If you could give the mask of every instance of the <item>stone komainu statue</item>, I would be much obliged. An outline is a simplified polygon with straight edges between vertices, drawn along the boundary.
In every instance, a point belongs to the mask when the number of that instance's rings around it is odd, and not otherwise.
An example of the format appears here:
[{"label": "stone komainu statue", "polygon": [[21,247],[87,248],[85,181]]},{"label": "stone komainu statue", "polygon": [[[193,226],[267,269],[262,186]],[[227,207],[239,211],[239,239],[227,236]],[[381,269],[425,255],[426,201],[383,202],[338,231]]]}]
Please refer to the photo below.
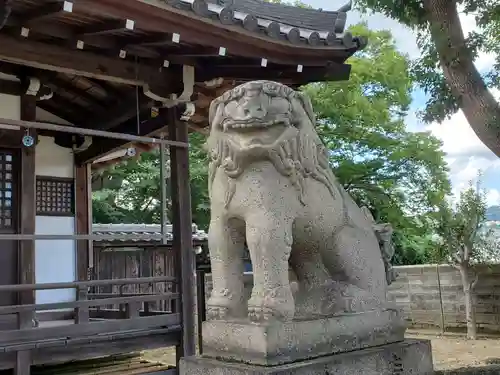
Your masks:
[{"label": "stone komainu statue", "polygon": [[[279,83],[267,81],[255,81],[238,86],[213,101],[210,108],[210,135],[206,144],[211,158],[209,170],[209,189],[211,201],[211,219],[209,233],[209,242],[214,290],[207,304],[209,317],[223,319],[248,317],[253,320],[308,318],[325,317],[347,312],[359,312],[384,308],[386,304],[386,267],[372,223],[337,181],[329,166],[327,151],[316,133],[314,113],[309,98]],[[245,240],[248,246],[253,267],[254,285],[249,301],[245,301],[242,277]],[[298,290],[293,294],[290,284],[291,277],[298,282]]]},{"label": "stone komainu statue", "polygon": [[392,259],[394,255],[395,251],[394,245],[392,240],[393,230],[391,223],[376,223],[371,213],[367,207],[362,207],[368,220],[372,223],[372,227],[378,240],[382,256],[384,263],[386,275],[386,280],[388,285],[392,284],[392,282],[396,280],[397,274],[394,269],[392,265]]}]

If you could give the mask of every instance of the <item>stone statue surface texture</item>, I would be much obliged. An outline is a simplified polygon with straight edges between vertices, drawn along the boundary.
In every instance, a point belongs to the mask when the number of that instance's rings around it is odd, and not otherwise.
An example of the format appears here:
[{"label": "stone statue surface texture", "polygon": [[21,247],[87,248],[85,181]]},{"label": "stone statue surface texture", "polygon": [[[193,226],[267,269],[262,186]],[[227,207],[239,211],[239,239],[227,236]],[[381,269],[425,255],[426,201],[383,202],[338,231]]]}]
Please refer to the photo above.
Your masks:
[{"label": "stone statue surface texture", "polygon": [[[254,81],[239,86],[213,101],[210,110],[211,129],[207,144],[211,158],[209,173],[209,187],[211,202],[211,219],[208,237],[213,279],[213,291],[208,303],[209,316],[222,319],[249,317],[252,321],[274,320],[287,321],[297,318],[325,317],[347,312],[354,313],[383,307],[386,302],[386,275],[378,239],[364,211],[360,209],[337,181],[330,168],[327,152],[315,129],[315,120],[311,103],[305,95],[279,83],[264,81]],[[245,302],[242,279],[245,241],[249,250],[253,268],[254,284],[250,299]],[[289,268],[299,287],[294,297],[290,286]]]},{"label": "stone statue surface texture", "polygon": [[[392,229],[386,226],[377,227],[371,215],[358,206],[338,182],[329,165],[328,154],[315,129],[316,122],[310,100],[305,95],[279,83],[268,81],[252,81],[234,88],[212,102],[210,109],[210,134],[206,144],[210,155],[209,176],[209,190],[211,202],[211,219],[208,236],[212,274],[213,290],[207,304],[208,320],[203,323],[203,358],[218,361],[237,362],[269,368],[356,350],[403,342],[406,325],[398,309],[385,298],[392,247],[390,240]],[[250,294],[245,291],[243,255],[248,247],[253,270],[253,284]]]}]

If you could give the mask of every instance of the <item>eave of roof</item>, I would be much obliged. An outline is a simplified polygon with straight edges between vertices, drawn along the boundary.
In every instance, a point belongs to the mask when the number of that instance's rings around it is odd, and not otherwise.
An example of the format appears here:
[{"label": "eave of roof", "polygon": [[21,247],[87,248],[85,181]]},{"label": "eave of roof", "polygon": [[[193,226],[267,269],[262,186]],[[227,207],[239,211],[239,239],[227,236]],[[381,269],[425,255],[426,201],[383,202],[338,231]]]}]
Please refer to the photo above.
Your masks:
[{"label": "eave of roof", "polygon": [[[337,17],[340,23],[333,23],[330,30],[316,30],[307,25],[300,27],[294,26],[295,20],[289,22],[285,19],[279,22],[269,18],[259,17],[238,9],[238,4],[230,6],[225,6],[202,0],[99,0],[99,8],[123,17],[134,12],[138,21],[140,14],[148,14],[148,18],[151,28],[159,26],[159,19],[168,20],[172,25],[189,21],[191,28],[200,30],[208,25],[215,26],[215,28],[205,29],[206,38],[215,37],[220,38],[221,47],[229,39],[234,39],[238,33],[242,43],[253,44],[258,40],[267,42],[259,47],[278,53],[298,53],[310,56],[335,59],[344,56],[344,60],[351,55],[366,45],[366,39],[353,36],[349,32],[344,32],[346,12],[338,12]],[[306,10],[321,15],[325,12],[317,10]],[[302,9],[283,5],[278,5],[283,8]],[[181,40],[183,33],[179,33]]]}]

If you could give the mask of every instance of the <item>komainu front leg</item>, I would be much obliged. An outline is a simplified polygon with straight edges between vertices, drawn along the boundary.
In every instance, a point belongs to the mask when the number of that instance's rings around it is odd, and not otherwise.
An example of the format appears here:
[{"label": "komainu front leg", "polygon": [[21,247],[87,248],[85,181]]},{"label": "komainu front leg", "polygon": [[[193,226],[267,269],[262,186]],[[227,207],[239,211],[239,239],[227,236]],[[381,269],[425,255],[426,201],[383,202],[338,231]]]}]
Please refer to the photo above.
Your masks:
[{"label": "komainu front leg", "polygon": [[244,317],[247,313],[244,302],[244,287],[242,277],[244,269],[243,261],[244,245],[244,223],[236,219],[230,219],[216,218],[211,221],[208,236],[212,273],[213,287],[211,295],[207,303],[207,314],[210,319],[223,319]]},{"label": "komainu front leg", "polygon": [[248,303],[248,313],[251,320],[258,321],[275,319],[285,321],[294,319],[295,307],[289,279],[289,267],[288,262],[291,250],[292,240],[292,227],[293,219],[278,217],[271,213],[267,215],[257,215],[248,219],[246,229],[247,244],[250,252],[253,268],[254,286],[251,297]]}]

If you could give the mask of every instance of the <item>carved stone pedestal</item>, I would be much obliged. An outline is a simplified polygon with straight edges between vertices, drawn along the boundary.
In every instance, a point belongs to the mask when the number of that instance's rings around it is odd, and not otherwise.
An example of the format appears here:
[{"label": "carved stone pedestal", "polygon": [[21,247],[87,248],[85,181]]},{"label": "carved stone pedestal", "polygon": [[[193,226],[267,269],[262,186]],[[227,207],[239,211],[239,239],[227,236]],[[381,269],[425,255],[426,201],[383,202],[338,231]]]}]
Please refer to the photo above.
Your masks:
[{"label": "carved stone pedestal", "polygon": [[227,362],[203,357],[190,357],[182,359],[180,363],[180,375],[411,375],[434,375],[430,342],[426,340],[405,340],[407,341],[372,348],[332,355],[295,363],[268,367]]},{"label": "carved stone pedestal", "polygon": [[285,322],[274,322],[270,324],[259,323],[211,320],[203,323],[203,356],[234,362],[240,362],[257,365],[268,366],[279,365],[344,352],[403,341],[406,325],[398,309],[387,309],[385,310],[341,315],[323,319]]}]

